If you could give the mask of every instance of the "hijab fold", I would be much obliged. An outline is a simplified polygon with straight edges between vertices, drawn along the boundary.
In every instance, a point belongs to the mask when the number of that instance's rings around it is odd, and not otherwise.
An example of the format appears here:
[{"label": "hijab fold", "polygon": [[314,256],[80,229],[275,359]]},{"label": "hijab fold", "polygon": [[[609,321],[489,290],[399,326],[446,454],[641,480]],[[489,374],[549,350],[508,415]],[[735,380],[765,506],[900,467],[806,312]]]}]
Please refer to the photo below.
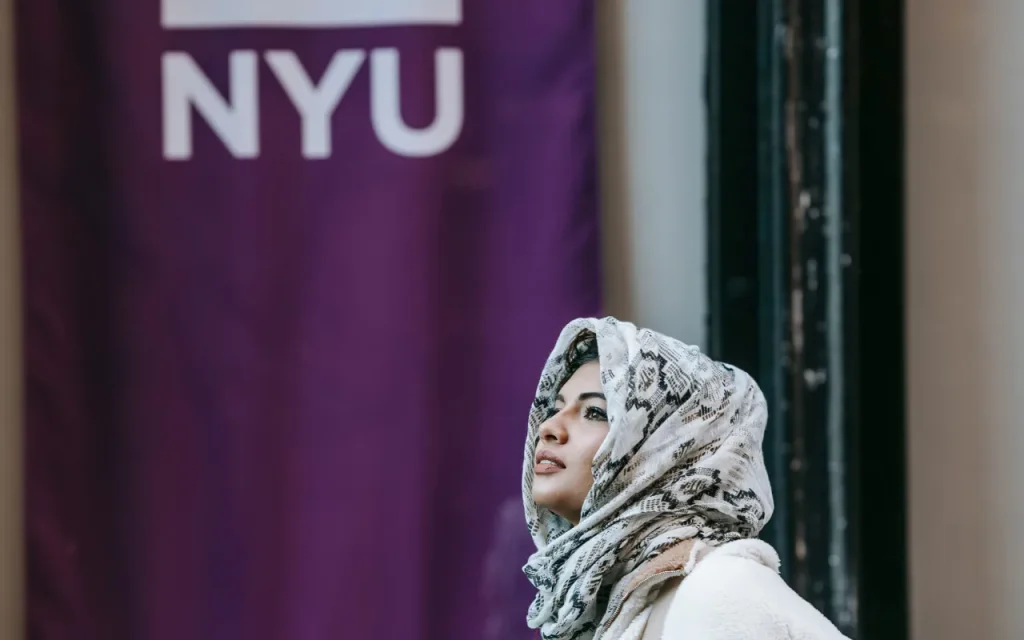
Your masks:
[{"label": "hijab fold", "polygon": [[[704,548],[756,536],[772,514],[773,500],[761,449],[767,415],[765,398],[754,381],[743,371],[707,358],[699,349],[658,333],[612,318],[575,320],[564,328],[543,370],[531,411],[524,458],[523,497],[528,526],[537,549],[523,570],[538,591],[526,617],[530,628],[540,628],[543,640],[598,640],[613,620],[617,629],[629,625],[628,608],[609,607],[617,584],[634,582],[656,557],[684,543]],[[566,351],[582,331],[592,331],[597,339],[603,390],[607,399],[609,431],[593,462],[594,483],[584,503],[578,526],[535,504],[532,497],[533,468],[539,428],[548,415],[567,372]]]}]

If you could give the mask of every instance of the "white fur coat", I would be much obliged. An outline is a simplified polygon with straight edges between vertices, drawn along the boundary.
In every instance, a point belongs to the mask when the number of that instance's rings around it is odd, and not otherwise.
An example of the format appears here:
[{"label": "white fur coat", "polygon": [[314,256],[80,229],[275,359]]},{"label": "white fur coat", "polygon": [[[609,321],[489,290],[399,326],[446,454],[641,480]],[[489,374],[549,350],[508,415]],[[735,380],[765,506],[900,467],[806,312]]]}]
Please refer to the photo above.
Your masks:
[{"label": "white fur coat", "polygon": [[832,623],[788,586],[779,574],[779,559],[777,553],[766,543],[756,540],[745,540],[726,544],[707,555],[678,586],[664,591],[655,601],[642,640],[847,640]]}]

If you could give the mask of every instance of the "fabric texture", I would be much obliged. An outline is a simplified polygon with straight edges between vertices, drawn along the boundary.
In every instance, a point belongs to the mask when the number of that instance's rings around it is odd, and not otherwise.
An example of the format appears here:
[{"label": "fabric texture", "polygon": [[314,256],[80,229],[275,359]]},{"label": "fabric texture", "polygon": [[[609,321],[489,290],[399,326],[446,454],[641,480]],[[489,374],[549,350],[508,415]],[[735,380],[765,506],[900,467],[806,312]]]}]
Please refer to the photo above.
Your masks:
[{"label": "fabric texture", "polygon": [[662,630],[646,629],[641,640],[847,640],[845,636],[822,614],[790,588],[779,574],[779,560],[775,550],[760,540],[742,540],[724,545],[709,553],[680,584],[674,593],[664,595],[670,599]]},{"label": "fabric texture", "polygon": [[[619,640],[639,640],[645,637],[651,627],[662,623],[669,603],[663,596],[674,587],[671,579],[688,574],[705,555],[714,549],[693,538],[671,547],[654,558],[644,563],[625,580],[621,580],[613,589],[611,601],[614,605],[615,615],[607,618],[602,625],[602,636]],[[654,606],[661,601],[660,612]]]},{"label": "fabric texture", "polygon": [[[743,370],[709,359],[699,349],[658,333],[610,318],[578,318],[563,329],[543,370],[529,418],[523,470],[523,499],[529,529],[537,548],[523,570],[538,591],[526,617],[531,628],[540,628],[543,640],[595,640],[614,637],[609,629],[636,629],[647,607],[623,608],[625,598],[643,600],[643,585],[625,593],[615,586],[636,576],[644,564],[684,542],[691,542],[693,552],[756,536],[772,514],[773,500],[761,449],[767,414],[765,398],[754,381]],[[566,348],[584,330],[592,331],[597,339],[603,390],[606,396],[609,431],[593,462],[594,483],[583,506],[577,527],[532,501],[534,457],[540,425],[551,415],[555,396],[566,375]]]}]

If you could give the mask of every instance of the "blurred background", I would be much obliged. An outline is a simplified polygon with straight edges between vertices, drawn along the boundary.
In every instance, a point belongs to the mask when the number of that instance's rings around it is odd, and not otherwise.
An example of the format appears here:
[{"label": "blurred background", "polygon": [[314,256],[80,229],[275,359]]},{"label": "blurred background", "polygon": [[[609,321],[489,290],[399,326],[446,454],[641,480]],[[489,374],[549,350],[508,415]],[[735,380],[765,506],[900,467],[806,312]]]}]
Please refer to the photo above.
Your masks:
[{"label": "blurred background", "polygon": [[524,613],[533,593],[520,570],[532,548],[523,520],[520,487],[525,420],[540,367],[565,321],[605,313],[673,335],[755,374],[773,412],[765,448],[778,506],[765,537],[779,549],[787,581],[854,639],[1024,638],[1024,470],[1024,440],[1017,394],[1024,385],[1023,180],[1024,51],[1016,38],[1024,4],[1005,0],[759,0],[361,1],[119,0],[103,3],[0,0],[0,639],[530,639]]}]

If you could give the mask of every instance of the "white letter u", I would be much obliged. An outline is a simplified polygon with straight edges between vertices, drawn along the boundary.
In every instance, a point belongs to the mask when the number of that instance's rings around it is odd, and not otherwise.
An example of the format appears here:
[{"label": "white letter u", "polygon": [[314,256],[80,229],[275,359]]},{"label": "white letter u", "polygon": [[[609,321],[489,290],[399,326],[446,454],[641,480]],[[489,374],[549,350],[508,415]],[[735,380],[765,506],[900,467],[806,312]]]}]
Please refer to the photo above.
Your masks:
[{"label": "white letter u", "polygon": [[404,121],[401,114],[401,105],[398,50],[394,48],[382,48],[371,51],[371,115],[373,128],[379,141],[388,149],[398,155],[410,157],[424,157],[439,154],[448,149],[458,138],[462,130],[464,115],[463,90],[463,59],[461,50],[454,48],[441,48],[435,52],[435,118],[432,124],[422,129],[411,129]]}]

